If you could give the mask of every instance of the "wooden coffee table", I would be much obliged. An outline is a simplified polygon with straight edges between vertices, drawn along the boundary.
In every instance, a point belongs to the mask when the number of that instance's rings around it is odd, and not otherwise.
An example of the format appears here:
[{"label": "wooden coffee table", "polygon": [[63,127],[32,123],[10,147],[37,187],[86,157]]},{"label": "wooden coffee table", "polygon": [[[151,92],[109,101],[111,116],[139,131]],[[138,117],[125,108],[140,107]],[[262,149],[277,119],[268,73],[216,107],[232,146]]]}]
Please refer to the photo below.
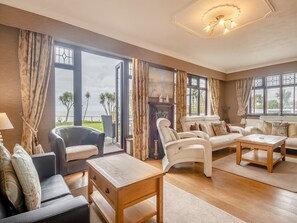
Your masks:
[{"label": "wooden coffee table", "polygon": [[[125,222],[143,222],[157,215],[157,222],[163,222],[163,173],[162,171],[147,164],[126,154],[120,154],[89,160],[87,161],[88,167],[88,189],[89,203],[94,202],[99,211],[107,222],[115,222],[120,223]],[[156,195],[156,205],[146,199]],[[96,191],[92,190],[94,186],[97,190]]]},{"label": "wooden coffee table", "polygon": [[[274,166],[277,162],[281,160],[285,161],[286,152],[285,141],[288,137],[257,134],[253,134],[236,139],[237,143],[236,154],[236,161],[237,165],[240,165],[241,160],[247,161],[251,163],[262,165],[267,167],[268,172],[272,172]],[[242,154],[242,148],[250,148],[253,150],[243,155]],[[274,152],[274,150],[279,147],[281,147],[281,153]]]}]

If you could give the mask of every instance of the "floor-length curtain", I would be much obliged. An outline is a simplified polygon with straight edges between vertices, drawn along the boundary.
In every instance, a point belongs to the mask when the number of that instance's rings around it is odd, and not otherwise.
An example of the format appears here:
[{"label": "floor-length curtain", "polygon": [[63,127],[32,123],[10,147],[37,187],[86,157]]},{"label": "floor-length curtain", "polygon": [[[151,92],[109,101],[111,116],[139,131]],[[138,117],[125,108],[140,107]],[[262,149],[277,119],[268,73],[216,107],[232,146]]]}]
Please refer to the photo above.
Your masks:
[{"label": "floor-length curtain", "polygon": [[181,117],[186,116],[186,103],[187,85],[187,73],[184,71],[177,70],[176,85],[176,128],[178,132],[181,132],[182,130],[181,122],[180,121]]},{"label": "floor-length curtain", "polygon": [[38,128],[42,115],[45,103],[47,92],[51,66],[52,66],[53,50],[54,42],[52,37],[47,35],[24,30],[20,30],[19,39],[18,55],[19,59],[19,68],[21,83],[21,88],[22,106],[23,110],[22,115],[23,122],[22,145],[30,155],[35,151],[38,144],[37,135]]},{"label": "floor-length curtain", "polygon": [[211,104],[214,116],[215,115],[219,115],[219,101],[220,85],[220,81],[216,79],[210,78],[209,79],[210,92],[211,100]]},{"label": "floor-length curtain", "polygon": [[238,106],[238,110],[237,115],[240,116],[245,116],[246,112],[246,110],[250,96],[252,88],[253,78],[245,78],[247,79],[236,80],[236,91]]},{"label": "floor-length curtain", "polygon": [[149,68],[148,63],[137,59],[132,59],[133,69],[133,148],[135,148],[135,152],[134,156],[139,159],[144,160],[148,158],[149,151],[148,150],[148,107],[148,76]]}]

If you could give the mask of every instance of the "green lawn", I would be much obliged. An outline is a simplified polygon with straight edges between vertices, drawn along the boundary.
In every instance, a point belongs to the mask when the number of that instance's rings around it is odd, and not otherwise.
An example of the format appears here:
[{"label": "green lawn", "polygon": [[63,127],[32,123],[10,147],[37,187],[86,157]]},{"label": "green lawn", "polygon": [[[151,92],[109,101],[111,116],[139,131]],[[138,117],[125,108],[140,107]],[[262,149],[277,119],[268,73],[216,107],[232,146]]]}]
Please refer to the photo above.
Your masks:
[{"label": "green lawn", "polygon": [[[83,126],[85,126],[97,129],[98,130],[103,132],[103,124],[102,122],[88,121],[83,121]],[[57,121],[56,126],[71,126],[74,124],[71,122],[58,122]]]}]

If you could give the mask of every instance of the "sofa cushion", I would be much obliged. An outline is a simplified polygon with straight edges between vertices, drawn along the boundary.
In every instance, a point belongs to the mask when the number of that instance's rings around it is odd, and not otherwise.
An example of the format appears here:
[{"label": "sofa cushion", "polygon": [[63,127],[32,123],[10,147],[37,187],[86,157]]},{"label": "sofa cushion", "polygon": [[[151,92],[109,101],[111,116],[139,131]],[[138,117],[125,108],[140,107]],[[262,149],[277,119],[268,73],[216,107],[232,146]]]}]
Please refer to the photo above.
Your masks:
[{"label": "sofa cushion", "polygon": [[236,139],[242,136],[241,134],[237,133],[230,133],[230,134],[219,136],[214,136],[209,138],[209,140],[213,148],[224,146],[227,146],[231,144],[235,144],[235,139]]},{"label": "sofa cushion", "polygon": [[51,200],[56,199],[63,196],[71,194],[71,193],[62,176],[60,175],[55,175],[46,179],[41,182],[41,194],[42,194],[41,198],[41,202],[43,203]]},{"label": "sofa cushion", "polygon": [[195,131],[200,130],[199,126],[200,125],[195,122],[195,124],[191,125],[190,126],[190,131]]},{"label": "sofa cushion", "polygon": [[66,195],[52,200],[46,201],[41,203],[41,206],[42,208],[47,206],[60,203],[64,203],[65,201],[73,198],[73,196],[71,195]]},{"label": "sofa cushion", "polygon": [[17,212],[23,212],[24,210],[24,197],[23,195],[21,186],[12,165],[11,161],[11,157],[10,153],[4,146],[0,144],[0,185],[1,191],[4,197],[5,200],[6,198],[13,207],[14,207]]},{"label": "sofa cushion", "polygon": [[217,122],[219,123],[212,123],[212,127],[216,136],[225,135],[227,135],[228,134],[226,130],[225,123],[221,122]]},{"label": "sofa cushion", "polygon": [[282,136],[283,136],[287,137],[288,135],[288,123],[282,122],[283,123],[275,122],[271,124],[273,125],[272,126],[271,135]]},{"label": "sofa cushion", "polygon": [[66,159],[67,163],[69,161],[82,159],[86,159],[94,155],[98,155],[99,152],[97,146],[93,145],[76,145],[78,146],[74,146],[66,147]]},{"label": "sofa cushion", "polygon": [[286,147],[291,148],[297,148],[297,138],[287,138],[286,141]]},{"label": "sofa cushion", "polygon": [[262,130],[265,135],[271,135],[272,127],[272,123],[264,121],[263,123]]},{"label": "sofa cushion", "polygon": [[20,145],[16,145],[14,149],[14,153],[12,157],[12,164],[22,188],[23,193],[25,198],[25,203],[28,211],[40,208],[41,200],[41,188],[38,174],[31,158],[28,154]]},{"label": "sofa cushion", "polygon": [[208,129],[206,125],[207,124],[201,123],[199,125],[200,132],[201,131],[207,134],[208,134]]},{"label": "sofa cushion", "polygon": [[294,123],[289,123],[288,130],[288,137],[297,138],[297,122],[296,124]]}]

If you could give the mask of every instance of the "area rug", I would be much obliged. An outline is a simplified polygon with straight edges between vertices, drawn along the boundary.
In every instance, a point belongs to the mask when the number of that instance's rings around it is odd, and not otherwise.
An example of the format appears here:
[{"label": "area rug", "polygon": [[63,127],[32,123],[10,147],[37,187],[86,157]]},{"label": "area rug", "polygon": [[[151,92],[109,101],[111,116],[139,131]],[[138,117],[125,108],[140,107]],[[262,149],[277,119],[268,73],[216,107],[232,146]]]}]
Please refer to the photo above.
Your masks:
[{"label": "area rug", "polygon": [[[187,192],[186,192],[167,182],[164,182],[164,198],[163,196],[164,207],[163,205],[164,210],[163,214],[164,218],[164,222],[171,223],[185,223],[183,222],[192,223],[242,223],[245,222],[220,209],[210,204]],[[91,207],[91,223],[101,223],[103,222],[96,212],[93,204]],[[74,196],[82,195],[86,196],[87,192],[87,187],[83,187],[72,191]],[[155,223],[157,219],[153,218],[147,222],[151,223]],[[155,199],[150,199],[151,202],[155,203]]]},{"label": "area rug", "polygon": [[217,160],[213,162],[213,167],[234,174],[248,178],[254,180],[293,192],[297,192],[297,159],[287,157],[285,162],[282,161],[277,163],[274,167],[272,173],[267,172],[266,167],[257,165],[242,161],[240,165],[236,165],[236,152],[223,158]]}]

